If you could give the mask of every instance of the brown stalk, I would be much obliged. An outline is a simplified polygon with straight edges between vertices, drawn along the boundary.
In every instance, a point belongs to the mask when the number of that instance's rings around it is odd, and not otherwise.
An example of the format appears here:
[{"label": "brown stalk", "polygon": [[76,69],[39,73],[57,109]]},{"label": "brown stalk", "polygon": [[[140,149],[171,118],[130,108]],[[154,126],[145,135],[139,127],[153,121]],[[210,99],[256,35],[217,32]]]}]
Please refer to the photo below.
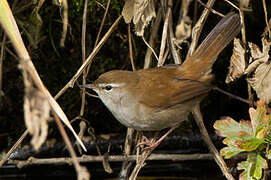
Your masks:
[{"label": "brown stalk", "polygon": [[128,35],[129,49],[129,55],[133,71],[136,71],[136,69],[133,57],[133,51],[132,42],[131,27],[129,23],[128,25]]},{"label": "brown stalk", "polygon": [[26,129],[24,132],[16,142],[5,155],[0,162],[0,167],[2,167],[8,159],[12,153],[13,153],[22,142],[26,136],[27,136],[28,132]]},{"label": "brown stalk", "polygon": [[[161,20],[162,20],[162,10],[160,6],[158,10],[157,16],[153,24],[151,29],[151,33],[149,41],[149,45],[152,47],[154,47],[155,43],[155,40],[157,36]],[[153,52],[152,51],[148,46],[145,56],[144,65],[144,69],[146,69],[150,67],[151,63],[151,56]]]},{"label": "brown stalk", "polygon": [[58,93],[55,97],[55,99],[58,99],[69,87],[73,87],[75,82],[79,77],[87,66],[93,61],[93,59],[105,42],[110,36],[111,34],[114,30],[122,18],[122,16],[120,15],[113,24],[107,32],[103,37],[96,47],[94,49],[91,54],[90,54],[86,60],[81,66],[75,74],[70,80]]},{"label": "brown stalk", "polygon": [[[82,48],[82,63],[84,63],[86,59],[86,49],[85,45],[86,37],[86,22],[87,10],[88,0],[85,0],[84,7],[83,15],[82,30],[81,44]],[[84,115],[86,96],[86,90],[83,86],[82,90],[81,99],[81,103],[80,116],[82,117]],[[87,72],[85,69],[83,72],[82,80],[82,84],[85,85],[86,83],[86,76]]]},{"label": "brown stalk", "polygon": [[169,20],[170,10],[168,9],[165,17],[163,29],[162,38],[160,47],[160,51],[158,61],[158,67],[163,65],[162,61],[162,57],[163,58],[166,45],[168,32]]},{"label": "brown stalk", "polygon": [[67,32],[68,22],[68,5],[67,0],[63,0],[63,9],[64,7],[63,16],[63,29],[62,36],[60,42],[60,46],[63,47],[65,46],[65,41]]},{"label": "brown stalk", "polygon": [[[197,46],[200,35],[203,27],[206,21],[210,11],[209,10],[209,9],[204,8],[204,9],[201,16],[193,28],[192,33],[192,40],[189,50],[187,54],[187,57],[191,56],[195,50]],[[212,8],[213,4],[214,6],[215,0],[208,0],[207,5],[206,3],[207,7]]]},{"label": "brown stalk", "polygon": [[207,129],[205,127],[199,105],[196,105],[193,111],[194,118],[197,124],[202,135],[202,137],[206,144],[207,144],[210,151],[213,155],[214,159],[219,166],[221,170],[225,176],[228,180],[234,180],[233,176],[230,173],[230,172],[227,167],[226,164],[223,159],[219,154],[219,153],[216,148],[212,142],[212,141],[209,136]]},{"label": "brown stalk", "polygon": [[65,143],[66,144],[71,156],[72,161],[77,173],[77,179],[80,180],[86,180],[90,179],[90,175],[87,169],[79,164],[79,161],[74,150],[66,132],[63,125],[60,120],[56,113],[53,113],[55,119],[59,129],[60,133],[61,134],[63,139]]}]

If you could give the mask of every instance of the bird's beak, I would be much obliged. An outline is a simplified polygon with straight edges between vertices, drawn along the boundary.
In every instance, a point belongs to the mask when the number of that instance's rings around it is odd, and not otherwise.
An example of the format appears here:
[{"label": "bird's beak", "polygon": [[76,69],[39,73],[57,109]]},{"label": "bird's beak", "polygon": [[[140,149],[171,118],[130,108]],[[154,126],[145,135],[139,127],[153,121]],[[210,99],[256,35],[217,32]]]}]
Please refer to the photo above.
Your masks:
[{"label": "bird's beak", "polygon": [[83,85],[78,86],[81,88],[85,88],[94,89],[96,87],[92,84],[87,84]]}]

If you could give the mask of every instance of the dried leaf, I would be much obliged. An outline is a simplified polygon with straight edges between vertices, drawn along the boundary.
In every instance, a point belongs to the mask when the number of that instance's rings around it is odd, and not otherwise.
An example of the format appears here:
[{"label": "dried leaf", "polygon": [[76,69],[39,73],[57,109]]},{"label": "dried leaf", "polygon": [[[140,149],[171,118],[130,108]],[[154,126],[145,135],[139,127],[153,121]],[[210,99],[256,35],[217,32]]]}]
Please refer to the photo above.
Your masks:
[{"label": "dried leaf", "polygon": [[182,43],[185,40],[191,36],[192,28],[192,22],[189,16],[184,16],[180,22],[176,27],[176,39],[178,43]]},{"label": "dried leaf", "polygon": [[188,15],[189,5],[191,4],[192,0],[182,0],[182,5],[178,22],[175,33],[176,41],[180,44],[185,41],[185,40],[191,36],[192,28],[192,21]]},{"label": "dried leaf", "polygon": [[246,65],[245,58],[245,50],[241,44],[241,43],[240,39],[236,38],[234,40],[234,46],[233,53],[231,57],[229,71],[226,78],[226,83],[229,83],[236,80],[237,79],[241,77],[244,73]]},{"label": "dried leaf", "polygon": [[143,36],[145,27],[149,24],[152,19],[156,17],[154,2],[153,0],[126,0],[125,3],[124,7],[122,11],[122,16],[123,14],[126,23],[130,23],[133,17],[133,22],[135,26],[135,31],[138,36]]},{"label": "dried leaf", "polygon": [[134,0],[126,0],[122,11],[122,15],[125,21],[125,23],[128,23],[126,24],[130,23],[133,17],[134,7]]},{"label": "dried leaf", "polygon": [[246,73],[249,74],[255,70],[255,71],[252,77],[247,79],[248,82],[253,88],[256,92],[258,97],[268,103],[271,101],[271,82],[270,84],[271,78],[271,65],[269,59],[269,53],[271,42],[268,41],[264,38],[262,38],[262,42],[263,48],[262,53],[260,50],[258,46],[252,43],[249,43],[249,47],[251,51],[251,55],[250,60],[251,63],[246,70]]},{"label": "dried leaf", "polygon": [[239,0],[240,2],[240,8],[244,11],[252,11],[251,5],[250,4],[250,0]]},{"label": "dried leaf", "polygon": [[44,143],[47,137],[48,131],[48,123],[50,116],[50,111],[51,107],[47,99],[42,92],[30,86],[25,88],[24,107],[25,122],[28,130],[29,132],[32,136],[31,143],[36,151],[37,150],[38,150],[40,146]]}]

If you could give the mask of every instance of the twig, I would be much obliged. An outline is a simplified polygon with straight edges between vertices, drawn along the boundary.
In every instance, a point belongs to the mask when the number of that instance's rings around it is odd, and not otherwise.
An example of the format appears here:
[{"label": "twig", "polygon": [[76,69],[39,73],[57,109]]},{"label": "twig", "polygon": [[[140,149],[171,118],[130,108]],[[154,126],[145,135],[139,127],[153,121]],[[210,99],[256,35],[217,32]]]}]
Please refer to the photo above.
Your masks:
[{"label": "twig", "polygon": [[4,56],[5,50],[4,52],[6,45],[5,46],[6,40],[6,35],[3,31],[3,37],[1,49],[0,62],[0,100],[2,95],[3,95],[3,89],[2,91],[3,85],[2,87],[3,80],[2,82],[3,78],[2,76],[3,74],[3,66]]},{"label": "twig", "polygon": [[[86,49],[85,45],[86,37],[86,22],[87,10],[88,0],[85,0],[84,9],[83,17],[82,28],[81,47],[82,45],[82,65],[85,62],[86,58]],[[82,117],[84,113],[85,108],[86,92],[85,94],[86,90],[83,86],[81,93],[82,91],[81,99],[81,103],[80,116]],[[84,70],[82,78],[82,84],[84,85],[86,84],[86,80],[87,72],[88,71]]]},{"label": "twig", "polygon": [[90,177],[90,175],[86,168],[80,165],[79,162],[79,161],[74,150],[66,132],[63,125],[62,124],[60,120],[56,114],[57,113],[53,113],[54,117],[59,129],[60,133],[61,134],[63,139],[65,143],[66,144],[71,156],[71,161],[72,161],[77,173],[77,179],[83,180],[88,180]]},{"label": "twig", "polygon": [[168,33],[168,29],[169,19],[170,10],[168,8],[164,22],[162,37],[160,48],[160,50],[158,62],[158,67],[163,65],[162,60],[163,58],[166,45],[166,41]]},{"label": "twig", "polygon": [[[162,20],[162,10],[160,6],[158,10],[157,16],[153,24],[151,29],[151,33],[149,41],[149,45],[152,47],[154,47],[154,43],[157,36],[161,20]],[[152,49],[148,47],[147,50],[146,54],[145,55],[144,65],[144,69],[146,69],[150,67],[151,61]]]},{"label": "twig", "polygon": [[266,5],[266,1],[264,0],[262,0],[263,4],[264,11],[265,15],[265,20],[266,24],[269,34],[269,38],[271,38],[271,33],[269,24],[268,19],[268,14]]},{"label": "twig", "polygon": [[[125,138],[124,151],[124,155],[127,156],[131,155],[132,146],[133,138],[134,129],[130,128],[127,128],[126,139]],[[130,171],[132,163],[127,160],[124,160],[122,164],[122,167],[119,174],[119,178],[120,180],[125,179],[129,178],[128,177],[128,175]]]},{"label": "twig", "polygon": [[228,96],[238,100],[245,103],[250,104],[250,101],[235,95],[225,91],[217,87],[215,87],[214,90],[216,90],[224,94],[228,95]]},{"label": "twig", "polygon": [[140,157],[139,161],[137,162],[135,167],[129,178],[129,180],[136,180],[137,177],[139,172],[141,169],[145,164],[145,162],[150,155],[151,155],[152,151],[148,150],[144,150]]},{"label": "twig", "polygon": [[[209,154],[151,154],[147,159],[147,161],[178,161],[201,161],[212,160],[214,159],[212,154],[208,153]],[[31,161],[27,160],[8,160],[7,164],[15,164],[20,167],[22,167],[34,165],[40,165],[53,164],[57,165],[70,164],[72,163],[72,158],[44,158],[40,159],[36,158],[31,158]],[[112,156],[108,156],[108,161],[111,162],[122,162],[126,160],[129,161],[136,161],[137,157],[137,155],[131,155],[127,156],[123,155],[110,155]],[[103,156],[84,155],[81,157],[77,157],[77,158],[80,163],[101,162],[103,161]],[[242,155],[238,155],[233,157],[237,159],[244,158],[245,158],[245,154],[244,157]]]},{"label": "twig", "polygon": [[211,12],[219,16],[224,17],[224,15],[214,10],[215,9],[210,8],[201,1],[202,0],[197,0],[200,4],[206,8]]},{"label": "twig", "polygon": [[21,136],[16,142],[10,149],[0,162],[0,167],[2,167],[8,159],[10,155],[14,152],[24,139],[27,135],[28,133],[28,132],[26,129],[23,134]]},{"label": "twig", "polygon": [[[194,52],[197,46],[200,35],[203,27],[205,23],[210,11],[209,11],[206,7],[203,11],[201,16],[194,27],[192,31],[192,40],[189,50],[187,54],[187,57],[191,56]],[[215,0],[208,0],[207,5],[206,3],[207,7],[212,8],[214,3],[215,3]]]},{"label": "twig", "polygon": [[108,0],[107,3],[107,4],[103,18],[101,24],[96,38],[94,47],[96,47],[99,41],[101,33],[102,30],[106,19],[106,15],[107,16],[110,5],[111,0]]},{"label": "twig", "polygon": [[86,60],[81,66],[75,74],[70,80],[58,93],[55,97],[55,99],[58,99],[69,87],[73,87],[74,85],[74,83],[82,73],[85,68],[91,63],[93,59],[105,42],[109,37],[116,27],[122,18],[122,16],[120,15],[113,24],[107,32],[103,37],[96,47],[94,49],[91,54],[90,54]]},{"label": "twig", "polygon": [[[99,29],[97,36],[95,41],[94,48],[96,47],[99,41],[102,30],[107,16],[110,5],[111,0],[108,0],[107,2],[107,6],[108,7],[104,8],[103,5],[96,1],[97,4],[100,5],[105,9],[105,12],[100,26]],[[88,76],[89,72],[92,62],[90,62],[87,68],[87,74],[86,72],[85,76]]]},{"label": "twig", "polygon": [[175,64],[181,64],[182,62],[180,57],[178,53],[177,52],[174,41],[175,37],[173,31],[172,13],[172,11],[173,4],[172,0],[169,0],[168,3],[169,19],[169,24],[168,28],[169,28],[168,34],[169,36],[168,40],[170,47],[172,56],[174,60]]},{"label": "twig", "polygon": [[159,58],[158,57],[154,50],[147,42],[144,37],[143,35],[142,37],[143,41],[148,47],[152,52],[154,55],[157,61],[158,61]]},{"label": "twig", "polygon": [[163,57],[161,61],[161,64],[164,64],[167,57],[169,53],[170,48],[169,47],[165,50],[167,51],[165,52]]},{"label": "twig", "polygon": [[230,173],[226,165],[226,164],[223,159],[219,154],[219,153],[212,142],[204,125],[203,119],[201,114],[199,105],[196,105],[193,111],[193,114],[196,122],[202,135],[203,139],[208,146],[209,149],[213,155],[214,159],[219,166],[225,176],[228,180],[234,180],[233,176]]},{"label": "twig", "polygon": [[64,15],[63,18],[64,16],[63,21],[63,29],[62,36],[60,42],[60,46],[63,47],[65,46],[65,41],[67,32],[68,20],[68,7],[67,0],[63,0],[63,5],[64,9],[63,14]]},{"label": "twig", "polygon": [[129,49],[129,55],[133,71],[137,71],[136,70],[133,57],[133,50],[132,43],[131,30],[131,26],[129,22],[128,27],[128,35]]}]

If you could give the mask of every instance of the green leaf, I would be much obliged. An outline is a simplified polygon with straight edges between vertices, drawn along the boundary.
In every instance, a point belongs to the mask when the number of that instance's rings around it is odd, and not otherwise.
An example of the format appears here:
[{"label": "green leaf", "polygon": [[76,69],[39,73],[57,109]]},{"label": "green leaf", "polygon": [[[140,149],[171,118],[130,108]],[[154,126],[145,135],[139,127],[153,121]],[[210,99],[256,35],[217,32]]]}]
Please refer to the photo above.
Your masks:
[{"label": "green leaf", "polygon": [[265,157],[266,155],[267,159],[271,159],[271,150],[269,150],[267,151]]},{"label": "green leaf", "polygon": [[249,121],[242,121],[239,123],[234,120],[233,119],[229,117],[225,117],[224,119],[218,120],[214,123],[214,127],[217,131],[218,135],[225,137],[230,136],[236,136],[241,132],[248,133],[246,134],[251,134],[252,132],[251,125]]},{"label": "green leaf", "polygon": [[240,149],[235,146],[229,146],[225,147],[220,150],[220,153],[223,157],[224,155],[224,158],[228,159],[244,151],[243,149]]},{"label": "green leaf", "polygon": [[264,143],[265,143],[264,139],[260,139],[250,136],[242,136],[244,137],[240,137],[240,139],[235,141],[235,143],[237,146],[237,147],[246,151],[251,151],[256,150],[259,146],[260,145]]},{"label": "green leaf", "polygon": [[249,161],[243,161],[239,163],[238,162],[238,166],[237,169],[240,170],[244,170],[239,176],[239,180],[253,180],[253,177],[250,176],[250,172],[249,174],[252,164],[252,163],[247,162]]},{"label": "green leaf", "polygon": [[255,179],[261,179],[262,177],[262,172],[264,168],[267,168],[267,162],[260,154],[256,153],[250,153],[248,156],[247,160],[240,163],[238,163],[238,165],[237,169],[240,170],[245,170],[240,174],[239,178],[240,180]]},{"label": "green leaf", "polygon": [[267,133],[269,133],[270,129],[270,123],[271,117],[270,113],[269,116],[267,113],[266,106],[263,100],[259,100],[257,103],[257,109],[255,110],[254,108],[250,108],[249,111],[250,116],[251,120],[252,127],[253,133],[254,136],[260,138],[264,138]]}]

